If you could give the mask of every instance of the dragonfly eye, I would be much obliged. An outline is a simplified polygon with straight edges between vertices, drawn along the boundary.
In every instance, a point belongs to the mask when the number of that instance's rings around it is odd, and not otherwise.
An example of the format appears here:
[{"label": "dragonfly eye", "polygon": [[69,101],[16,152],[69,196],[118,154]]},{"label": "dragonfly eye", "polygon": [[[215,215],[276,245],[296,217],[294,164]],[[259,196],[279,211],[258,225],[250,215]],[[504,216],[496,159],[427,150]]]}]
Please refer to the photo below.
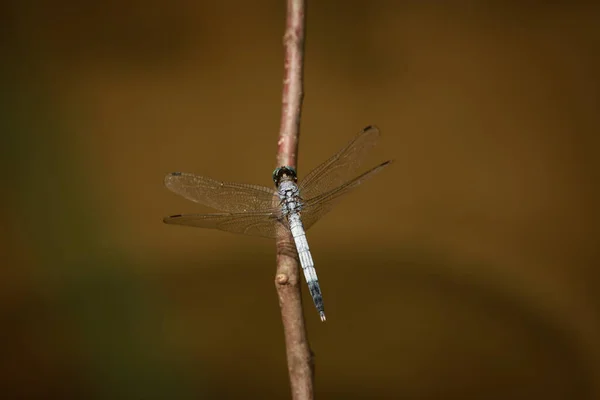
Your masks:
[{"label": "dragonfly eye", "polygon": [[292,167],[286,166],[282,166],[284,167],[279,167],[274,170],[273,175],[273,180],[276,186],[280,186],[279,185],[283,177],[285,176],[287,177],[295,182],[297,182],[297,177],[296,170]]}]

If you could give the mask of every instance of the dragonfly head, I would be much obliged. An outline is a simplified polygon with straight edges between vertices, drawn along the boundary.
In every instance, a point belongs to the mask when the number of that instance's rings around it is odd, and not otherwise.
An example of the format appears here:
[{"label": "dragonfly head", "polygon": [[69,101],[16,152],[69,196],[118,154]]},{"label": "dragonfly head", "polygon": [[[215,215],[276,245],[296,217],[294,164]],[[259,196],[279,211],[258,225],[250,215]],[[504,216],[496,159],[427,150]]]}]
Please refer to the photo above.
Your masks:
[{"label": "dragonfly head", "polygon": [[275,169],[273,173],[273,180],[276,186],[279,186],[282,180],[291,180],[297,183],[297,175],[296,170],[292,167],[287,166],[283,166]]}]

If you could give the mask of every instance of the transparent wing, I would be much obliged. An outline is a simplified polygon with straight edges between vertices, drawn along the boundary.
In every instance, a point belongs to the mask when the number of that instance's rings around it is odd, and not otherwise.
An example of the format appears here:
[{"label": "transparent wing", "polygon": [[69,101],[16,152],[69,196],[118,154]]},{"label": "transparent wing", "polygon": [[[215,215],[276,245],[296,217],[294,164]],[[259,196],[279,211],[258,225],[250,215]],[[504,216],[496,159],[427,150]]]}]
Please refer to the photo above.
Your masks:
[{"label": "transparent wing", "polygon": [[218,181],[209,178],[187,173],[176,172],[166,175],[164,183],[167,188],[175,193],[180,195],[187,199],[221,211],[232,213],[269,210],[273,208],[276,194],[274,190],[262,186]]},{"label": "transparent wing", "polygon": [[311,171],[299,184],[300,194],[306,201],[312,198],[328,192],[350,180],[356,173],[364,157],[370,149],[374,147],[379,137],[379,130],[374,126],[367,126],[349,143],[342,149],[329,159]]},{"label": "transparent wing", "polygon": [[281,223],[278,209],[274,209],[270,212],[229,213],[198,214],[176,215],[164,218],[163,221],[168,224],[172,224],[214,229],[240,234],[271,238],[275,238],[276,225]]},{"label": "transparent wing", "polygon": [[382,170],[394,161],[390,160],[383,163],[375,167],[361,175],[326,193],[322,194],[307,201],[303,206],[301,214],[303,225],[307,231],[312,226],[324,215],[330,211],[340,197],[346,194],[369,178]]}]

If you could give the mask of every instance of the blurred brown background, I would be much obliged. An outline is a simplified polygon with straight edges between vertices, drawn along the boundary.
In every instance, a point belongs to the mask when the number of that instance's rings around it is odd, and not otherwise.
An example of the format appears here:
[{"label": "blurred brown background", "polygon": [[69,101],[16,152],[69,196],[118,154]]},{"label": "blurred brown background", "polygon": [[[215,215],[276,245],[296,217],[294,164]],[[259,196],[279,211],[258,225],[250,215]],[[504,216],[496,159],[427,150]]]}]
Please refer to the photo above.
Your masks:
[{"label": "blurred brown background", "polygon": [[[309,3],[304,105],[299,172],[301,176],[341,147],[366,124],[378,124],[383,138],[367,164],[395,158],[396,164],[352,194],[310,232],[309,238],[323,289],[328,321],[322,325],[305,291],[306,315],[316,366],[319,399],[595,399],[600,398],[600,334],[598,282],[598,176],[600,77],[598,6],[574,2],[411,2],[341,0]],[[289,398],[287,371],[274,279],[274,244],[268,240],[164,225],[160,218],[174,213],[210,211],[169,193],[162,185],[164,173],[181,170],[223,179],[271,185],[279,123],[285,5],[283,1],[233,2],[200,1],[18,2],[2,2],[1,161],[4,173],[0,293],[0,397],[8,399],[152,399]]]}]

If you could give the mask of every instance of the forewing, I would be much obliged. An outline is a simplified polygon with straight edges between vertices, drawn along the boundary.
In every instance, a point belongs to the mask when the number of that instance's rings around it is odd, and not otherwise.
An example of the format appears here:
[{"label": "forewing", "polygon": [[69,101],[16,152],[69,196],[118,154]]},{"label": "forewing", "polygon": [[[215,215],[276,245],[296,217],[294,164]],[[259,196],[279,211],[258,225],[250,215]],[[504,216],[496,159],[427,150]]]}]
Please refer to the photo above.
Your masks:
[{"label": "forewing", "polygon": [[164,183],[167,188],[175,193],[180,195],[187,199],[224,212],[233,213],[270,210],[276,204],[275,191],[266,187],[255,185],[217,181],[210,178],[199,176],[189,173],[184,173],[177,172],[166,175]]},{"label": "forewing", "polygon": [[321,195],[330,191],[350,180],[356,173],[368,151],[375,146],[379,137],[379,130],[374,126],[368,126],[361,131],[355,138],[333,156],[329,159],[311,171],[299,184],[300,194],[305,200],[309,200],[314,197]]},{"label": "forewing", "polygon": [[307,201],[303,206],[301,214],[304,227],[307,231],[312,226],[324,215],[330,211],[342,195],[343,196],[371,177],[382,170],[394,161],[390,160],[379,165],[350,181],[330,191]]},{"label": "forewing", "polygon": [[277,208],[269,212],[231,213],[196,214],[176,215],[164,218],[163,221],[168,224],[172,224],[214,229],[240,234],[271,238],[275,238],[276,225],[281,223]]}]

